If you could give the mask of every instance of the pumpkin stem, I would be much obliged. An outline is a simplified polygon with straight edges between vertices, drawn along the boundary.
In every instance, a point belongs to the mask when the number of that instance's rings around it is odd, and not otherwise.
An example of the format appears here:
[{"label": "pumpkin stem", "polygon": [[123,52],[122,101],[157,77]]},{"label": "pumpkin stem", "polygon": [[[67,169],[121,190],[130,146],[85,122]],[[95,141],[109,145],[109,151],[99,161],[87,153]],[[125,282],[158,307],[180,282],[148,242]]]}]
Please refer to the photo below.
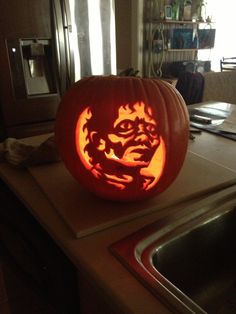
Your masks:
[{"label": "pumpkin stem", "polygon": [[129,68],[127,69],[126,69],[122,71],[117,75],[120,76],[137,76],[137,75],[139,72],[139,70],[134,70],[133,68]]}]

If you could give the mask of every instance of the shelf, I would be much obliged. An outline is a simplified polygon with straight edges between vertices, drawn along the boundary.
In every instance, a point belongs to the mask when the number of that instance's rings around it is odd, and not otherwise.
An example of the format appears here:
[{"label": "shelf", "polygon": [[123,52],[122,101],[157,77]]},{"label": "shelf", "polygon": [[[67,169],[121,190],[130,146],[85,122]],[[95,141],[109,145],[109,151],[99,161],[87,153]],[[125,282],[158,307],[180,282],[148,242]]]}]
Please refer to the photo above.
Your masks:
[{"label": "shelf", "polygon": [[197,60],[198,56],[198,51],[203,50],[207,50],[210,52],[213,47],[214,49],[215,31],[215,22],[196,20],[185,20],[161,19],[159,15],[152,12],[152,8],[148,7],[150,13],[146,15],[145,22],[147,25],[146,32],[148,43],[147,48],[145,48],[145,58],[147,57],[148,62],[145,66],[145,70],[148,75],[155,69],[156,73],[161,73],[166,75],[170,75],[168,65],[174,62],[181,62],[186,60],[193,61]]},{"label": "shelf", "polygon": [[171,20],[163,20],[155,19],[151,19],[146,21],[150,23],[163,24],[188,24],[192,25],[197,24],[197,25],[202,24],[213,24],[214,22],[198,21],[187,21]]},{"label": "shelf", "polygon": [[172,48],[164,50],[167,52],[177,52],[186,51],[190,52],[193,51],[193,52],[198,50],[200,50],[196,48],[192,48],[178,49],[170,49]]},{"label": "shelf", "polygon": [[201,50],[210,50],[214,48],[215,47],[210,47],[208,48],[193,48],[177,49],[178,48],[174,49],[169,48],[171,49],[165,49],[164,52],[193,52]]}]

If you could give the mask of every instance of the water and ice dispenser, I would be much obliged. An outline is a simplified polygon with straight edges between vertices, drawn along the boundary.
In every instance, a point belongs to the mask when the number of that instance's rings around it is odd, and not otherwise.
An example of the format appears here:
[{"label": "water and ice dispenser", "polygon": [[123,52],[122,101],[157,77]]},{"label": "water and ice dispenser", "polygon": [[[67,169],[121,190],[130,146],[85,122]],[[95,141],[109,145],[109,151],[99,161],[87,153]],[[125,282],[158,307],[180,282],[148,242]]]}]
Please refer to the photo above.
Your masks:
[{"label": "water and ice dispenser", "polygon": [[53,49],[51,40],[49,39],[29,38],[31,39],[19,39],[7,40],[8,52],[10,62],[12,78],[13,87],[15,91],[15,98],[21,98],[57,93],[55,69],[55,61],[53,58]]}]

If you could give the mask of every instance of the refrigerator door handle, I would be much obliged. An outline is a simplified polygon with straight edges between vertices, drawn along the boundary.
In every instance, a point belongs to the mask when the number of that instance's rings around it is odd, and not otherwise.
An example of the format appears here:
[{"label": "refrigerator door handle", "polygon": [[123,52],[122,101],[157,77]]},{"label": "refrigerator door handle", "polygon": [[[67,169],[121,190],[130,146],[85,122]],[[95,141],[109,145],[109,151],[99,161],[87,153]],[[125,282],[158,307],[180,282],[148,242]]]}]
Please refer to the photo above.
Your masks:
[{"label": "refrigerator door handle", "polygon": [[54,35],[55,43],[56,55],[56,59],[58,70],[59,82],[59,86],[60,94],[63,95],[66,90],[67,86],[66,79],[67,74],[66,59],[65,45],[64,30],[63,18],[62,16],[61,1],[59,0],[53,0],[52,3],[53,21]]},{"label": "refrigerator door handle", "polygon": [[67,68],[67,86],[71,85],[75,81],[74,64],[74,53],[72,43],[73,45],[72,34],[72,30],[73,32],[72,25],[71,16],[69,0],[62,0],[63,16],[64,31],[65,41],[66,62]]}]

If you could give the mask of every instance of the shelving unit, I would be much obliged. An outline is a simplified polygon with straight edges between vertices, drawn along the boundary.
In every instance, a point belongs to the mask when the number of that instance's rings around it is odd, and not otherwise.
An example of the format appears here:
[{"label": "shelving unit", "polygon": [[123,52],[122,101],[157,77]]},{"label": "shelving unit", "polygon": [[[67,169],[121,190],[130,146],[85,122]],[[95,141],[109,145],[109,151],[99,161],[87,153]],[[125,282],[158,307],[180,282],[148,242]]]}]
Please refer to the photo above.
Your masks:
[{"label": "shelving unit", "polygon": [[[149,77],[152,76],[162,77],[168,75],[170,65],[177,62],[191,63],[190,66],[192,66],[198,62],[198,49],[211,49],[214,45],[214,39],[215,31],[212,27],[212,23],[200,21],[192,21],[165,19],[166,18],[159,19],[155,18],[152,11],[153,7],[149,7],[149,11],[146,15],[144,22],[145,37],[144,40],[144,51],[143,55],[144,59],[144,74]],[[207,42],[203,44],[203,33],[204,34],[209,37]]]}]

